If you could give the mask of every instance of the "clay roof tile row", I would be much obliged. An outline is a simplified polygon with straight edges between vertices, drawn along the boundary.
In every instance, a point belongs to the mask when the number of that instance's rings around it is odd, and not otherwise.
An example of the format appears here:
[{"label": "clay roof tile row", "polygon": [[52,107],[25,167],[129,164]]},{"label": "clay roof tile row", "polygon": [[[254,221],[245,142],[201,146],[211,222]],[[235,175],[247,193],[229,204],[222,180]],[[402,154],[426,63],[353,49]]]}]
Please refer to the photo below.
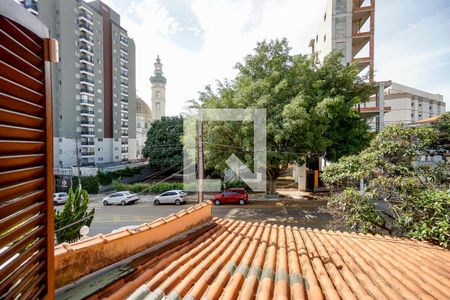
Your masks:
[{"label": "clay roof tile row", "polygon": [[207,299],[380,299],[448,299],[450,292],[450,251],[421,242],[390,237],[367,235],[334,231],[316,230],[259,223],[214,219],[214,225],[192,241],[179,244],[138,266],[139,271],[131,280],[116,282],[102,292],[101,296],[111,299]]}]

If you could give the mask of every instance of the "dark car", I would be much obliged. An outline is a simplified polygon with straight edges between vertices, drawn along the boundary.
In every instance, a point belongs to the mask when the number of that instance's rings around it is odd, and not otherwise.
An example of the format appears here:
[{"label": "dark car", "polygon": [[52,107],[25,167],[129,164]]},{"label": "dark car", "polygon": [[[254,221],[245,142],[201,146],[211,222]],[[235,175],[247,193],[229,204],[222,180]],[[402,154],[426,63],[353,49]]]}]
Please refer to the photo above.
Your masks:
[{"label": "dark car", "polygon": [[241,205],[247,204],[248,200],[248,195],[244,188],[231,188],[226,190],[219,194],[212,196],[211,201],[213,201],[215,205],[220,205],[224,203],[238,203]]}]

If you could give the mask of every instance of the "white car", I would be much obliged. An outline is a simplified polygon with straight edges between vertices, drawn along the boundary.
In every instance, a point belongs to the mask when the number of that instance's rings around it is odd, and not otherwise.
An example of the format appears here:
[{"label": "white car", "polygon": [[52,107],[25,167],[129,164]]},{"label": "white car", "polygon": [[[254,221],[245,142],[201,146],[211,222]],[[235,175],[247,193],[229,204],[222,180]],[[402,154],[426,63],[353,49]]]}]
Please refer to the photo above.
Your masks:
[{"label": "white car", "polygon": [[135,194],[129,191],[119,191],[121,192],[116,192],[107,197],[103,198],[102,203],[106,206],[112,204],[120,204],[123,206],[130,203],[134,203],[139,200],[138,196]]},{"label": "white car", "polygon": [[186,193],[180,190],[171,190],[163,193],[159,195],[154,198],[154,205],[165,204],[174,204],[179,205],[185,202],[186,200]]},{"label": "white car", "polygon": [[68,197],[68,194],[64,192],[59,192],[61,193],[54,193],[53,195],[53,199],[54,205],[63,204],[67,201]]}]

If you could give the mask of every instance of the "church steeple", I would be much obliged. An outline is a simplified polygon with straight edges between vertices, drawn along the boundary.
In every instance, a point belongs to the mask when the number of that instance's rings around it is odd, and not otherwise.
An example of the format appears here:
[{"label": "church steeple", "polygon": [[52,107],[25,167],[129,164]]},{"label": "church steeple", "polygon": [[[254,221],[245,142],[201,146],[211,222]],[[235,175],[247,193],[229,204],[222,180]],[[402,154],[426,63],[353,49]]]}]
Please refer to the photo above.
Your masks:
[{"label": "church steeple", "polygon": [[163,116],[165,116],[165,86],[167,81],[163,74],[161,59],[158,55],[154,64],[154,76],[151,76],[150,79],[152,91],[152,95],[151,100],[152,106],[153,120],[159,120]]}]

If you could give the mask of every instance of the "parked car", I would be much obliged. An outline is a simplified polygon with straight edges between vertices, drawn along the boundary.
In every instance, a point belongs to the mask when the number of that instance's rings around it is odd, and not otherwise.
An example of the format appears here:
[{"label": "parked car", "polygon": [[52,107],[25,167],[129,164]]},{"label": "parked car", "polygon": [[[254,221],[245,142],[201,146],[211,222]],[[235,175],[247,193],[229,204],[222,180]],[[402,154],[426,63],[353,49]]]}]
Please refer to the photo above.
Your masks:
[{"label": "parked car", "polygon": [[54,193],[53,195],[53,199],[54,205],[63,204],[67,201],[68,197],[68,194],[64,192],[59,192],[61,193]]},{"label": "parked car", "polygon": [[159,195],[154,198],[154,205],[165,204],[174,204],[179,205],[185,202],[187,194],[184,192],[180,190],[171,190],[163,193]]},{"label": "parked car", "polygon": [[102,200],[103,205],[117,204],[121,204],[123,206],[130,203],[134,203],[139,200],[138,196],[135,194],[129,191],[119,191],[121,192],[116,192],[106,197]]},{"label": "parked car", "polygon": [[215,205],[219,205],[227,203],[238,203],[241,205],[247,204],[248,200],[248,195],[244,188],[230,188],[217,195],[212,196],[211,200]]}]

